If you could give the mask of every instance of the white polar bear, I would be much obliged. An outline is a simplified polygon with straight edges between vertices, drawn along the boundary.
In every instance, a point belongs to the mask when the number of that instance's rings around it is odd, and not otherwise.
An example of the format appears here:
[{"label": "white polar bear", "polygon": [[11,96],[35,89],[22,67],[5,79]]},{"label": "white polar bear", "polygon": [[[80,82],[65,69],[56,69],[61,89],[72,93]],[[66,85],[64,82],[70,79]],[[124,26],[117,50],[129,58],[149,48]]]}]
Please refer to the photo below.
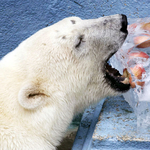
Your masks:
[{"label": "white polar bear", "polygon": [[125,84],[121,83],[125,78],[120,75],[118,71],[110,67],[107,62],[112,55],[120,48],[127,35],[127,23],[126,16],[122,15],[114,15],[96,19],[86,20],[82,20],[76,17],[71,17],[63,20],[49,27],[47,27],[39,31],[21,43],[16,49],[5,56],[0,62],[0,150],[55,150],[62,139],[64,134],[74,115],[88,106],[107,96],[114,96],[121,92],[127,91],[130,87],[129,83]]}]

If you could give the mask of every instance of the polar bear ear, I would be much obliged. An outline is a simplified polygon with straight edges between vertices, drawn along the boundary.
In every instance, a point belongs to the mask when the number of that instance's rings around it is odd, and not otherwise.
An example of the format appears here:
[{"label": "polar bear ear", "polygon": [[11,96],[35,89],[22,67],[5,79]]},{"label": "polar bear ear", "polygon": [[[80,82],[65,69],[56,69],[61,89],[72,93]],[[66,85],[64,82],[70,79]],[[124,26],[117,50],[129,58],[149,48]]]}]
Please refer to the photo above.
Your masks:
[{"label": "polar bear ear", "polygon": [[18,95],[18,99],[19,103],[23,108],[28,109],[35,109],[41,105],[45,102],[46,95],[43,93],[41,91],[38,86],[35,85],[31,83],[28,83],[24,85],[20,90]]}]

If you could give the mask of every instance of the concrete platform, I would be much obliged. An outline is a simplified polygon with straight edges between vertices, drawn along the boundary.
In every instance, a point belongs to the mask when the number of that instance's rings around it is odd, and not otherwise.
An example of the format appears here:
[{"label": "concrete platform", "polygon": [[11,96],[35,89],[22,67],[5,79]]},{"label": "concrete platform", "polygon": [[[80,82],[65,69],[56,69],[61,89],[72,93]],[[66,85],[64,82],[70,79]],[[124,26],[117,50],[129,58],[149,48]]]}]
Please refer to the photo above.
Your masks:
[{"label": "concrete platform", "polygon": [[143,134],[139,134],[139,132],[137,132],[137,121],[136,116],[132,109],[122,96],[118,96],[120,97],[111,98],[107,98],[107,99],[101,101],[95,108],[91,107],[85,111],[81,122],[80,127],[78,132],[72,149],[75,150],[99,150],[97,149],[104,150],[114,150],[118,149],[119,150],[149,150],[150,148],[150,130],[145,131]]}]

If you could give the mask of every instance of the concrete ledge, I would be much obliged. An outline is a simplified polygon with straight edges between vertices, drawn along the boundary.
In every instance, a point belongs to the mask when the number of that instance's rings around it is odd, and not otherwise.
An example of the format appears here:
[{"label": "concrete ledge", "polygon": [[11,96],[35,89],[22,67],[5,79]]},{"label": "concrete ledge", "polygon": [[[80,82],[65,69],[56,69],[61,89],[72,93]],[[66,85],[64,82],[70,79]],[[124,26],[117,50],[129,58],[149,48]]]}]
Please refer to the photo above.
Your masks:
[{"label": "concrete ledge", "polygon": [[113,98],[108,98],[102,101],[95,107],[91,107],[85,111],[83,116],[81,122],[72,150],[95,150],[99,149],[104,150],[117,150],[115,149],[124,150],[149,150],[150,148],[150,130],[146,130],[143,134],[139,134],[137,131],[137,120],[132,108],[129,105],[124,99],[121,95],[117,97]]},{"label": "concrete ledge", "polygon": [[103,104],[105,100],[106,99],[104,99],[100,101],[97,106],[91,106],[90,108],[86,109],[82,117],[82,118],[77,134],[73,145],[72,150],[86,150],[90,149],[92,142],[92,137],[95,127],[95,126],[98,121],[99,115],[101,111]]}]

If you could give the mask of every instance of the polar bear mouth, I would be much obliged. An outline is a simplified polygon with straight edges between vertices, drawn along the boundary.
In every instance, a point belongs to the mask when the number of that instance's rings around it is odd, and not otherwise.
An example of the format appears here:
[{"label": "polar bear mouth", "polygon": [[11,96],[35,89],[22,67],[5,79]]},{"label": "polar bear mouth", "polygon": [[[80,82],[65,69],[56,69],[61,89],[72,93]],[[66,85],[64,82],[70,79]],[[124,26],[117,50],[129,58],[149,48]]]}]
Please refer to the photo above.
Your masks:
[{"label": "polar bear mouth", "polygon": [[109,65],[107,61],[105,64],[105,78],[107,82],[107,84],[108,82],[110,86],[117,91],[121,92],[125,92],[130,89],[129,76],[129,74],[126,68],[123,72],[123,75],[121,75],[117,69],[113,68],[112,67],[110,64]]}]

